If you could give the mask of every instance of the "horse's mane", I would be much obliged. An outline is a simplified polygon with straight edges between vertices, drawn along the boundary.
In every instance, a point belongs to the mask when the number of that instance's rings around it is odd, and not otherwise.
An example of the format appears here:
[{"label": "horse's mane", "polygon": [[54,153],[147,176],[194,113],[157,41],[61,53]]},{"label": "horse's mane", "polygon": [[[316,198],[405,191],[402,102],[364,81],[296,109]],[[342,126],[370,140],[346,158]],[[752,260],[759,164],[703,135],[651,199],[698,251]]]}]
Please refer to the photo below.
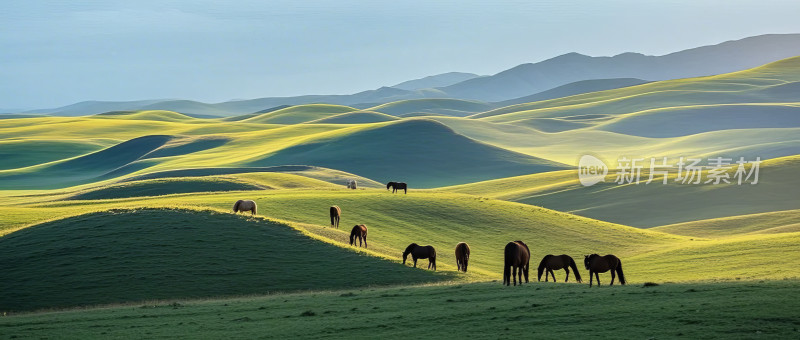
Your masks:
[{"label": "horse's mane", "polygon": [[242,200],[237,200],[234,205],[233,207],[233,211],[235,212],[239,211],[238,210],[239,205],[244,201]]},{"label": "horse's mane", "polygon": [[537,278],[540,282],[541,278],[542,273],[543,274],[546,267],[546,265],[547,261],[554,255],[548,254],[543,257],[538,267],[537,274],[538,274]]},{"label": "horse's mane", "polygon": [[387,190],[391,187],[393,187],[396,182],[388,182],[386,187],[387,189]]},{"label": "horse's mane", "polygon": [[411,252],[415,248],[419,246],[418,244],[414,243],[412,243],[407,247],[403,253],[405,255]]}]

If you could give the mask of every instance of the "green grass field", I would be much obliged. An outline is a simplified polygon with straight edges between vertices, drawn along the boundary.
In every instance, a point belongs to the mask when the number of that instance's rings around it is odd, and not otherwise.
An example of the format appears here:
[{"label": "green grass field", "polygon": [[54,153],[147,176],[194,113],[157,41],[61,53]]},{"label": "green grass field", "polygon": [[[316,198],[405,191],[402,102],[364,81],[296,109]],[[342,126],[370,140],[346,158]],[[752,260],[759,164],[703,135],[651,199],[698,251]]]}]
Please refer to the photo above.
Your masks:
[{"label": "green grass field", "polygon": [[800,319],[796,313],[800,292],[797,281],[749,282],[721,283],[663,284],[649,287],[636,286],[591,288],[572,284],[535,283],[518,287],[501,287],[499,283],[454,284],[319,292],[224,300],[190,301],[175,299],[93,309],[0,317],[3,338],[33,338],[58,336],[68,338],[160,338],[164,337],[215,338],[225,337],[248,338],[370,338],[378,335],[393,338],[403,338],[423,335],[433,338],[486,338],[509,337],[569,338],[576,337],[615,339],[622,338],[796,338],[800,332]]},{"label": "green grass field", "polygon": [[[170,111],[118,111],[84,117],[18,117],[0,121],[0,303],[0,338],[185,337],[403,337],[408,336],[493,338],[521,334],[545,337],[650,338],[792,338],[798,335],[797,296],[800,286],[800,219],[796,174],[800,165],[796,90],[800,75],[800,58],[791,58],[757,68],[718,76],[663,81],[508,106],[451,99],[419,99],[383,104],[363,110],[341,105],[316,104],[281,107],[229,118],[197,118]],[[579,184],[575,164],[587,152],[611,163],[621,157],[729,157],[762,158],[758,185],[697,185],[669,184],[613,185],[614,168],[604,182],[587,188]],[[533,281],[538,261],[547,254],[568,254],[580,263],[586,253],[613,254],[620,256],[629,285],[588,289],[588,272],[578,263],[584,282],[563,284],[564,271],[555,271],[559,283],[533,283],[520,287],[501,287],[504,245],[518,239],[530,245]],[[437,272],[402,264],[401,252],[412,242],[437,248]],[[453,249],[458,242],[470,243],[470,273],[457,273]],[[368,225],[368,249],[350,247],[347,236],[356,223]],[[258,202],[258,216],[234,215],[230,207],[241,198]],[[342,208],[340,229],[329,228],[328,208],[334,204]],[[409,194],[393,194],[384,188],[387,181],[407,181]],[[350,178],[358,181],[358,190],[344,188]],[[603,273],[600,280],[607,285],[611,275]]]}]

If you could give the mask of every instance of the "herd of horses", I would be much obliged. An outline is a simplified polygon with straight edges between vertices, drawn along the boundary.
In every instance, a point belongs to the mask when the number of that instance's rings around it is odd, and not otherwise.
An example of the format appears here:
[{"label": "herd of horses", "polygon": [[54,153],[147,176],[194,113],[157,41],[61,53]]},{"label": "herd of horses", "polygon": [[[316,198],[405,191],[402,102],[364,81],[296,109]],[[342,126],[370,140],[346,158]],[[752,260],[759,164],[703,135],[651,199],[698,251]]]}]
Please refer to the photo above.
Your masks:
[{"label": "herd of horses", "polygon": [[[529,247],[523,242],[519,240],[507,243],[504,250],[503,284],[507,286],[521,284],[524,276],[525,283],[529,283],[529,264],[531,255]],[[611,286],[615,280],[619,275],[619,283],[625,285],[626,281],[619,258],[611,254],[603,256],[596,254],[584,256],[584,266],[589,272],[589,287],[593,285],[594,278],[600,286],[599,273],[611,272]],[[541,281],[541,275],[545,273],[545,282],[549,281],[550,275],[556,283],[554,270],[566,270],[565,282],[568,282],[571,270],[577,283],[582,283],[581,275],[575,262],[571,256],[563,255],[545,255],[539,264],[537,281]],[[404,266],[410,254],[415,268],[419,259],[428,259],[428,269],[436,270],[436,250],[432,245],[421,246],[415,243],[410,243],[402,253]],[[455,248],[455,256],[458,271],[467,272],[470,255],[470,246],[464,242],[459,242]],[[357,239],[359,247],[367,248],[367,227],[363,224],[353,226],[350,235],[350,245],[354,247]],[[253,216],[257,213],[257,204],[251,200],[237,200],[233,207],[234,213],[250,211]],[[342,211],[340,207],[334,205],[329,208],[330,219],[332,228],[338,229]],[[392,187],[393,194],[402,189],[407,195],[407,184],[400,182],[388,182],[387,191]],[[356,189],[356,180],[347,180],[347,188]]]}]

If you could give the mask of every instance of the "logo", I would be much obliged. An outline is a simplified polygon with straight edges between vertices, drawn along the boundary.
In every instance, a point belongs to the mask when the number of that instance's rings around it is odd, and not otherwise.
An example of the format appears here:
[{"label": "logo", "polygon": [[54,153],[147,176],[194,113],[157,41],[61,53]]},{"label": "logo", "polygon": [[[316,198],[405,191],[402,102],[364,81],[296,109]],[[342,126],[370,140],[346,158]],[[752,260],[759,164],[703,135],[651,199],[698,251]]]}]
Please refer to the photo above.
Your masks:
[{"label": "logo", "polygon": [[603,161],[591,155],[584,155],[579,159],[578,170],[578,175],[580,183],[584,186],[591,186],[599,182],[604,181],[609,169]]}]

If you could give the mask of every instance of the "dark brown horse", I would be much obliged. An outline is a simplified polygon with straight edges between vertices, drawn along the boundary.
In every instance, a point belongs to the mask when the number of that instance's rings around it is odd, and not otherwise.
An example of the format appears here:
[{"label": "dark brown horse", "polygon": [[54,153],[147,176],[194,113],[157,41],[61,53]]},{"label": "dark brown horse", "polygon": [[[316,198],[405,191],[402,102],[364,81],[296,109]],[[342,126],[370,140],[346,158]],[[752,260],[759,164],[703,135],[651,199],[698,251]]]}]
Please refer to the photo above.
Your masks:
[{"label": "dark brown horse", "polygon": [[392,192],[395,193],[399,190],[403,190],[406,195],[407,193],[407,184],[402,182],[390,182],[388,183],[387,184],[387,189],[388,191],[390,187],[392,188]]},{"label": "dark brown horse", "polygon": [[542,273],[545,272],[546,282],[548,282],[548,276],[552,276],[555,283],[556,281],[553,270],[565,269],[566,274],[565,282],[567,282],[570,274],[570,267],[574,273],[575,278],[579,284],[582,280],[575,262],[569,255],[561,255],[557,256],[553,255],[546,255],[541,261],[538,270],[538,281],[540,281]]},{"label": "dark brown horse", "polygon": [[460,270],[467,273],[467,269],[470,253],[470,249],[467,243],[461,242],[456,245],[455,251],[455,255],[457,263],[457,270]]},{"label": "dark brown horse", "polygon": [[250,211],[252,215],[258,214],[257,213],[257,206],[255,202],[251,200],[239,200],[237,201],[236,201],[233,207],[233,212],[235,213],[247,211]]},{"label": "dark brown horse", "polygon": [[613,285],[616,274],[619,275],[619,282],[623,285],[626,283],[620,259],[614,255],[610,255],[601,256],[597,254],[585,255],[584,263],[587,270],[589,270],[590,282],[590,288],[592,285],[592,275],[594,274],[599,286],[600,282],[598,273],[603,273],[611,270],[611,281],[610,285]]},{"label": "dark brown horse", "polygon": [[414,267],[416,267],[418,259],[423,259],[428,258],[429,262],[428,269],[436,270],[436,253],[435,248],[429,245],[425,246],[420,246],[415,243],[411,243],[406,249],[403,253],[403,264],[405,264],[408,256],[410,253],[414,262]]},{"label": "dark brown horse", "polygon": [[[513,278],[514,285],[516,285],[518,274],[520,284],[522,284],[522,277],[524,272],[525,281],[527,284],[529,276],[529,269],[530,251],[527,245],[521,241],[514,241],[507,244],[505,248],[504,277],[503,283],[510,286]],[[517,272],[519,269],[519,275]]]},{"label": "dark brown horse", "polygon": [[352,229],[350,236],[350,245],[354,246],[357,238],[359,242],[360,247],[363,239],[363,246],[367,249],[367,226],[363,225],[355,225]]},{"label": "dark brown horse", "polygon": [[338,229],[339,225],[339,222],[341,214],[341,209],[337,206],[335,205],[330,207],[330,211],[331,227]]}]

